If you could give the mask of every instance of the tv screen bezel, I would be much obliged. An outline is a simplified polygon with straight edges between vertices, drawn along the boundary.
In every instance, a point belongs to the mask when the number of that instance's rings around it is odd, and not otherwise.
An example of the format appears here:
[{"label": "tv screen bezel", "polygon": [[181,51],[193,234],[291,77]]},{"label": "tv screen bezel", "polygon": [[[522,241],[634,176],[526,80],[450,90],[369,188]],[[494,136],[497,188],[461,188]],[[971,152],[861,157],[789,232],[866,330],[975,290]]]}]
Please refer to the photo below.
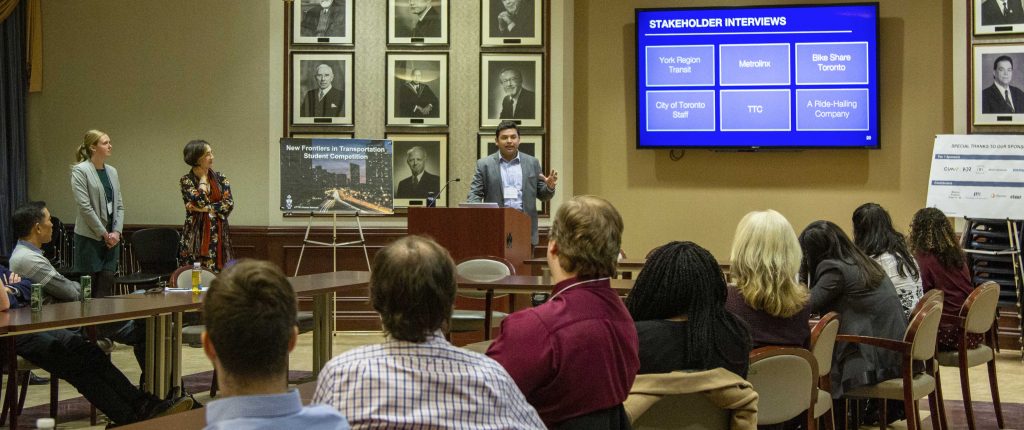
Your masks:
[{"label": "tv screen bezel", "polygon": [[[882,139],[881,125],[882,93],[880,82],[880,18],[878,2],[853,2],[849,3],[736,6],[671,7],[667,8],[634,8],[634,51],[633,60],[635,64],[635,118],[636,122],[635,133],[635,149],[641,150],[682,149],[702,149],[726,152],[772,151],[787,151],[817,149],[834,150],[867,149],[876,150],[881,149]],[[641,137],[643,121],[640,107],[642,94],[641,87],[642,66],[639,60],[640,40],[640,14],[646,12],[713,10],[744,10],[798,8],[832,8],[850,6],[872,6],[875,19],[875,33],[873,47],[875,61],[873,67],[869,64],[869,70],[873,70],[875,91],[874,120],[878,129],[875,133],[877,137],[872,145],[814,146],[770,146],[764,147],[752,144],[748,145],[664,145],[654,146],[641,144]]]}]

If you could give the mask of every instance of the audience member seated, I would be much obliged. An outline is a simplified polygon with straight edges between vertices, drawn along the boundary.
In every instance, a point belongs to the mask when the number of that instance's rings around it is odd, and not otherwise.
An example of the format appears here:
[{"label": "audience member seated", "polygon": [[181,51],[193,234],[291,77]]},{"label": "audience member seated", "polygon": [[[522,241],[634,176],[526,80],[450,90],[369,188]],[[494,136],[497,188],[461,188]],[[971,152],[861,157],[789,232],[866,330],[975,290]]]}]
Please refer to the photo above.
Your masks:
[{"label": "audience member seated", "polygon": [[808,347],[810,335],[808,322],[810,314],[808,289],[797,280],[802,254],[796,234],[788,220],[781,214],[773,210],[751,212],[742,218],[736,229],[730,255],[731,263],[730,268],[734,284],[729,287],[726,309],[744,320],[750,328],[753,348],[768,346],[781,346]]},{"label": "audience member seated", "polygon": [[562,205],[554,216],[547,247],[547,259],[555,285],[550,300],[541,305],[511,314],[503,321],[500,334],[486,353],[504,366],[549,428],[584,428],[589,425],[610,428],[629,424],[621,403],[627,396],[639,367],[637,334],[632,320],[621,299],[610,287],[610,278],[615,274],[623,227],[622,218],[614,207],[604,199],[591,196],[576,196]]},{"label": "audience member seated", "polygon": [[201,335],[204,351],[216,369],[218,382],[225,398],[208,403],[206,411],[207,430],[234,429],[268,429],[344,430],[349,428],[345,419],[337,410],[325,405],[304,407],[297,389],[288,389],[288,355],[294,348],[298,337],[296,297],[288,280],[279,268],[268,262],[251,260],[240,262],[225,270],[214,280],[203,301],[205,332]]},{"label": "audience member seated", "polygon": [[[72,385],[91,403],[111,420],[113,424],[121,425],[190,409],[194,401],[187,397],[163,401],[138,389],[115,367],[103,351],[77,333],[63,329],[19,335],[14,338],[17,355]],[[0,266],[0,277],[6,294],[0,294],[0,311],[28,306],[31,302],[31,282]]]},{"label": "audience member seated", "polygon": [[[13,271],[22,275],[33,283],[41,284],[45,296],[49,296],[50,300],[44,299],[44,303],[75,301],[80,299],[82,292],[80,283],[69,280],[60,274],[43,254],[42,245],[52,241],[53,226],[49,212],[43,201],[29,203],[18,208],[12,216],[12,227],[15,235],[19,239],[11,258],[11,267]],[[145,328],[143,320],[105,324],[98,326],[99,336],[132,346],[135,357],[140,369],[144,370],[145,356]]]},{"label": "audience member seated", "polygon": [[[820,314],[836,311],[841,315],[840,334],[868,336],[898,340],[902,339],[907,327],[899,297],[881,266],[857,248],[837,225],[828,221],[814,221],[800,234],[799,241],[804,253],[801,275],[811,286],[811,311]],[[842,401],[837,401],[850,389],[900,377],[901,357],[895,352],[867,345],[837,342],[834,350],[831,377],[834,408],[838,417],[846,417],[846,411]],[[896,418],[897,413],[891,413],[890,418]]]},{"label": "audience member seated", "polygon": [[751,343],[749,331],[744,323],[725,309],[726,293],[726,282],[717,261],[707,250],[691,242],[671,242],[656,249],[649,257],[626,301],[626,305],[635,323],[639,338],[640,374],[665,373],[677,370],[702,370],[723,368],[745,379],[747,373]]},{"label": "audience member seated", "polygon": [[[910,235],[910,247],[920,268],[921,281],[925,292],[936,288],[944,293],[943,315],[959,316],[963,304],[974,288],[964,254],[956,239],[952,226],[943,212],[935,208],[925,208],[918,211],[913,218]],[[958,324],[945,320],[941,323],[938,338],[939,349],[945,351],[957,351],[958,339]],[[984,340],[983,335],[968,333],[967,340],[967,349],[974,349]]]},{"label": "audience member seated", "polygon": [[892,220],[888,212],[877,203],[866,203],[857,208],[853,214],[854,242],[862,251],[880,264],[883,268],[899,294],[905,315],[909,322],[911,312],[923,294],[922,283],[918,266],[908,249],[905,237],[893,227]]},{"label": "audience member seated", "polygon": [[378,252],[374,260],[370,280],[370,303],[380,315],[388,338],[384,343],[357,348],[332,359],[321,372],[313,402],[333,406],[346,416],[353,429],[394,428],[496,429],[544,429],[543,423],[505,370],[496,362],[481,354],[452,346],[444,337],[441,328],[451,317],[456,291],[455,265],[447,251],[432,240],[417,236],[408,236],[394,242]]}]

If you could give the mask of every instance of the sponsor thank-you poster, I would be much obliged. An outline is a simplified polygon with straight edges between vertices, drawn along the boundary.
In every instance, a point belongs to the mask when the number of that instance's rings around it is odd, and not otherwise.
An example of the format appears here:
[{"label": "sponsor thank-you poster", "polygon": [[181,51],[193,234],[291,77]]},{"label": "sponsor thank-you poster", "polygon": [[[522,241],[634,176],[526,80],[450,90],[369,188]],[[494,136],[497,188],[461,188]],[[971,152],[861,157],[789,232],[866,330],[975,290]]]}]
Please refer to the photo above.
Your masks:
[{"label": "sponsor thank-you poster", "polygon": [[927,200],[927,207],[936,207],[952,217],[1007,219],[1024,220],[1024,138],[1012,135],[938,135],[933,150]]},{"label": "sponsor thank-you poster", "polygon": [[293,139],[285,138],[280,140],[280,207],[283,212],[297,213],[310,212],[351,212],[360,211],[364,213],[393,214],[392,167],[393,148],[391,140],[347,139]]}]

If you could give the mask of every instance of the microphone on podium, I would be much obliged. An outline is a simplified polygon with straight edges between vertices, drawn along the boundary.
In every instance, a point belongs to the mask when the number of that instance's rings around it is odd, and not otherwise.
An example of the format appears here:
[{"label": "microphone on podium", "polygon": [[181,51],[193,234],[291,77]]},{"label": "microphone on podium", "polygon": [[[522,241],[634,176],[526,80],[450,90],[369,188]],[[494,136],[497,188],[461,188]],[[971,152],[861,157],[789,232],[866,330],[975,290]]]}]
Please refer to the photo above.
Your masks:
[{"label": "microphone on podium", "polygon": [[446,182],[439,191],[436,196],[433,192],[428,192],[428,195],[426,199],[426,207],[436,207],[437,196],[447,188],[451,183],[456,182],[460,182],[461,178],[456,178]]}]

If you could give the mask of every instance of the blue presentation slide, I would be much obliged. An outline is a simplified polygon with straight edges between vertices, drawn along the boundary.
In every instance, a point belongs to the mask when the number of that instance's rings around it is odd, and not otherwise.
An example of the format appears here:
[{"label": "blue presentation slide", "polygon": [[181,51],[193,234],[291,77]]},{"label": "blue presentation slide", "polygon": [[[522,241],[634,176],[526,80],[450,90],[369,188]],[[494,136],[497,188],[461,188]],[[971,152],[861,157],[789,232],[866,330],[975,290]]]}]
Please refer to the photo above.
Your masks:
[{"label": "blue presentation slide", "polygon": [[637,83],[638,147],[775,148],[851,147],[878,148],[878,109],[877,54],[878,32],[877,3],[815,6],[637,10]]}]

